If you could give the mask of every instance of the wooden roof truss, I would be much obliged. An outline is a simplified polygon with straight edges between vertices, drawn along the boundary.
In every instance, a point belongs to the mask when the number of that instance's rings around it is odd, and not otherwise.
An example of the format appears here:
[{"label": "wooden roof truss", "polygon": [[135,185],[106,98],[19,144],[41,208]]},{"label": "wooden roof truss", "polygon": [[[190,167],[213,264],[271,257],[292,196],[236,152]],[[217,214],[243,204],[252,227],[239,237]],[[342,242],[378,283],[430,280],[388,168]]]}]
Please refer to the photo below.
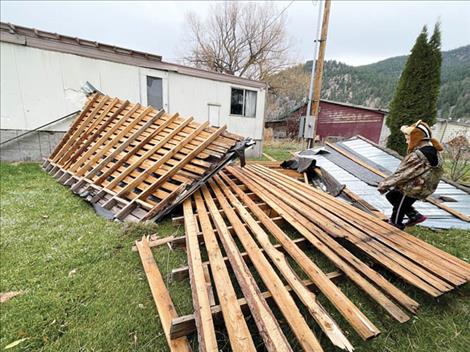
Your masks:
[{"label": "wooden roof truss", "polygon": [[95,93],[89,99],[82,111],[48,159],[44,162],[43,167],[60,182],[71,187],[72,191],[85,197],[106,216],[120,220],[137,221],[159,219],[198,188],[201,184],[228,161],[236,156],[235,148],[245,145],[242,138],[227,132],[225,126],[218,128],[209,127],[208,122],[200,124],[195,122],[193,117],[183,118],[176,114],[171,115],[161,111]]}]

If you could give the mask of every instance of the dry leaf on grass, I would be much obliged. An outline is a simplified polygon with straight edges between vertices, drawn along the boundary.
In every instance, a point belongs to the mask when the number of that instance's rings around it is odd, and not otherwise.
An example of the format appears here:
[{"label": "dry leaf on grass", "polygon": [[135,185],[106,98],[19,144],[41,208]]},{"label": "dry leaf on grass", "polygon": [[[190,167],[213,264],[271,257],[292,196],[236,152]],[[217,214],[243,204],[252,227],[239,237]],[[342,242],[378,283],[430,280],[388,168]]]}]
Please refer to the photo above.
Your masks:
[{"label": "dry leaf on grass", "polygon": [[14,347],[18,345],[24,341],[28,339],[29,338],[24,338],[17,340],[11,343],[4,347],[6,348],[3,349],[9,349]]},{"label": "dry leaf on grass", "polygon": [[3,303],[16,296],[24,294],[24,292],[22,291],[9,291],[11,292],[1,293],[0,294],[0,302]]}]

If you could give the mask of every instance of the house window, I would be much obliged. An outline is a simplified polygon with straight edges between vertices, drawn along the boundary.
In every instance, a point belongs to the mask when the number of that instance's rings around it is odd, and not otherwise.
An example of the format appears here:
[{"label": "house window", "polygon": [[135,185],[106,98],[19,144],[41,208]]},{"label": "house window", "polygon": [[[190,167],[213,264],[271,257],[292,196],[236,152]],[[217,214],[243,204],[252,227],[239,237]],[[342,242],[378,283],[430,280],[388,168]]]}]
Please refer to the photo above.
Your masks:
[{"label": "house window", "polygon": [[231,93],[231,102],[230,115],[236,115],[248,117],[256,117],[256,112],[257,92],[238,88],[232,88]]},{"label": "house window", "polygon": [[147,76],[147,105],[151,106],[159,110],[163,108],[163,97],[162,78]]}]

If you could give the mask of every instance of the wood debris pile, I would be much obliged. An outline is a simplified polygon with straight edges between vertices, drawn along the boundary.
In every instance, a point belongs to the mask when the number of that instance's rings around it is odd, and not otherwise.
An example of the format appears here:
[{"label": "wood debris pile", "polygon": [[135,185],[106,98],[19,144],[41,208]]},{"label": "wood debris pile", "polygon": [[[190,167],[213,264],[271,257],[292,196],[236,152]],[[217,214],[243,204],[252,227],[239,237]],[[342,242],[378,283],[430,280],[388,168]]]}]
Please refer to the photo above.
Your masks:
[{"label": "wood debris pile", "polygon": [[43,167],[63,184],[70,186],[72,191],[87,198],[100,213],[110,218],[131,221],[140,221],[160,218],[187,197],[215,172],[236,155],[236,148],[243,148],[245,144],[242,137],[228,133],[225,126],[218,128],[209,127],[208,122],[200,124],[195,122],[192,117],[182,118],[178,114],[170,115],[162,111],[94,93],[89,99],[82,111],[49,158],[44,162]]},{"label": "wood debris pile", "polygon": [[[168,243],[179,244],[184,240],[188,256],[188,266],[173,270],[173,279],[189,277],[192,291],[194,314],[178,317],[174,311],[168,314],[171,297],[165,296],[165,302],[154,296],[169,344],[178,343],[178,348],[171,346],[172,351],[189,350],[188,335],[196,331],[201,352],[219,350],[216,331],[225,331],[233,351],[254,351],[258,349],[254,336],[259,335],[267,351],[289,351],[294,350],[323,351],[322,346],[330,343],[346,351],[354,350],[344,329],[352,328],[364,341],[377,336],[380,332],[376,325],[334,283],[340,274],[354,284],[375,303],[376,308],[403,324],[418,311],[419,303],[386,278],[391,274],[432,297],[438,297],[470,281],[470,265],[463,261],[346,203],[293,178],[260,165],[251,164],[243,168],[228,166],[211,179],[183,203],[185,235],[182,239],[174,238]],[[158,268],[149,248],[158,245],[144,238],[136,244],[153,292],[168,293],[163,281],[156,283],[154,279]],[[313,249],[326,257],[340,272],[325,273],[307,252]],[[320,302],[320,295],[328,300],[330,305],[349,325],[341,326]],[[320,327],[321,333],[313,333],[312,324]],[[253,324],[246,323],[250,314]],[[328,343],[320,335],[328,337]]]},{"label": "wood debris pile", "polygon": [[[383,221],[383,215],[361,202],[369,214],[312,186],[295,178],[301,175],[292,170],[280,170],[274,161],[266,163],[270,168],[251,162],[245,167],[225,165],[250,143],[220,128],[194,122],[192,117],[186,118],[95,93],[43,166],[55,178],[92,203],[98,211],[112,219],[135,221],[159,219],[179,204],[183,204],[183,216],[179,219],[184,223],[185,235],[181,237],[143,239],[136,244],[170,349],[174,351],[190,351],[190,334],[196,333],[200,351],[217,351],[223,349],[215,331],[225,334],[232,350],[245,352],[263,349],[270,351],[322,351],[327,343],[346,351],[354,350],[347,334],[352,330],[365,341],[380,334],[379,328],[337,285],[336,280],[343,277],[358,287],[378,309],[400,323],[406,323],[416,312],[420,304],[387,278],[391,275],[432,297],[438,297],[468,282],[470,278],[469,264]],[[151,249],[162,244],[186,246],[188,266],[172,270],[173,280],[190,279],[194,314],[178,316]],[[339,271],[326,272],[312,255],[318,252]],[[352,191],[343,189],[351,199],[360,199]],[[332,317],[341,315],[341,324]]]}]

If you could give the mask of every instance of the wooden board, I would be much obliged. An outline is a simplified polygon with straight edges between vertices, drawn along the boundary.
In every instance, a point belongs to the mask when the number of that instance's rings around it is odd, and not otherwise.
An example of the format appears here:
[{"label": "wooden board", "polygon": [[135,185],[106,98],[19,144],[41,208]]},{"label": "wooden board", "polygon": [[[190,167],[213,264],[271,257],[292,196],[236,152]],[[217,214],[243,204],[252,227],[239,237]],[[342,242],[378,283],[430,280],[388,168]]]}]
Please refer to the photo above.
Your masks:
[{"label": "wooden board", "polygon": [[191,350],[189,343],[186,337],[180,337],[175,339],[171,339],[170,336],[171,322],[178,317],[174,306],[161,274],[153,256],[146,237],[143,237],[141,241],[136,241],[136,246],[138,250],[152,294],[166,338],[169,347],[172,352],[190,352]]}]

